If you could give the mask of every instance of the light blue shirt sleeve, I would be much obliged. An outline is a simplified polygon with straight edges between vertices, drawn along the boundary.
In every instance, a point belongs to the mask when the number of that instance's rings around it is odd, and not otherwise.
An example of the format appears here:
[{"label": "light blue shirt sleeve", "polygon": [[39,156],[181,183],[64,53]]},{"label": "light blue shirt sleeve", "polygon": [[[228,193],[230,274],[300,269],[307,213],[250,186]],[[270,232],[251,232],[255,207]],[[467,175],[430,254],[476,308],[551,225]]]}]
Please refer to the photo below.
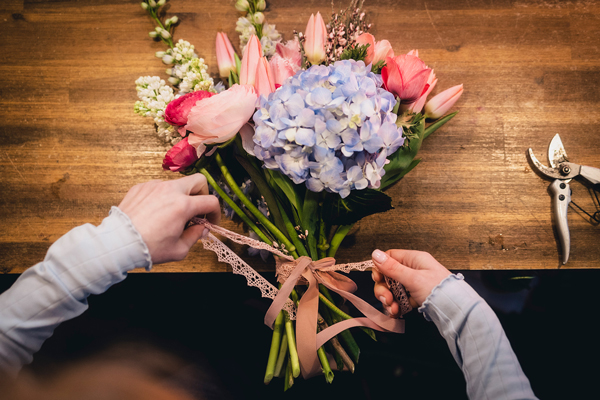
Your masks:
[{"label": "light blue shirt sleeve", "polygon": [[149,270],[152,265],[150,254],[146,245],[126,214],[116,207],[112,207],[110,214],[98,227],[88,224],[73,229],[56,241],[49,249],[44,260],[25,271],[9,289],[0,295],[0,370],[15,376],[22,366],[31,362],[34,353],[40,349],[45,340],[53,334],[54,330],[60,323],[78,316],[88,308],[87,297],[91,294],[99,294],[105,292],[110,286],[125,279],[129,270],[141,267]]},{"label": "light blue shirt sleeve", "polygon": [[467,385],[467,394],[471,400],[490,399],[496,400],[507,399],[536,399],[529,382],[523,372],[514,352],[496,315],[486,302],[463,279],[462,274],[452,274],[442,281],[430,294],[419,310],[427,320],[433,321],[446,341],[454,358],[464,374]]}]

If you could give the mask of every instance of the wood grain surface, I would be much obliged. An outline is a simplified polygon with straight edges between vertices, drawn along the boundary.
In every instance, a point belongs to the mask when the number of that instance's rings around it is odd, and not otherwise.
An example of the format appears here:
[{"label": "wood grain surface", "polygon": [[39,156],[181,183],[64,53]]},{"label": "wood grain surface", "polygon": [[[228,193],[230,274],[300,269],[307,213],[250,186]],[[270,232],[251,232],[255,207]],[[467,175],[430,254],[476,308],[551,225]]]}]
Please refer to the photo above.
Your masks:
[{"label": "wood grain surface", "polygon": [[[368,260],[373,249],[403,248],[429,251],[450,269],[554,269],[560,266],[560,253],[552,223],[551,200],[546,190],[550,182],[533,172],[525,153],[530,146],[541,161],[547,163],[547,147],[554,134],[560,133],[571,162],[600,168],[600,2],[445,0],[365,1],[376,39],[389,39],[397,54],[418,48],[420,56],[435,71],[439,81],[434,93],[463,82],[466,91],[455,107],[461,112],[454,120],[426,140],[420,152],[421,164],[388,192],[393,198],[395,210],[364,219],[338,253],[340,262]],[[42,260],[49,246],[70,229],[84,223],[98,224],[134,184],[153,179],[175,179],[179,175],[162,171],[161,164],[166,148],[154,132],[152,120],[132,113],[136,95],[134,81],[141,75],[157,75],[166,80],[165,67],[153,54],[164,47],[147,36],[154,25],[137,1],[107,0],[3,0],[0,4],[0,228],[0,273],[17,273]],[[235,30],[236,12],[231,1],[171,0],[167,16],[177,15],[181,22],[174,35],[192,42],[215,78],[218,74],[214,44],[217,30],[226,32],[239,52]],[[600,268],[600,227],[591,224],[585,215],[570,207],[571,257],[565,268]],[[265,15],[288,40],[293,29],[303,31],[311,13],[331,14],[331,1],[270,0]],[[229,271],[229,267],[216,261],[216,257],[197,244],[184,261],[154,267],[158,272]],[[574,180],[572,199],[586,209],[595,209],[587,187]],[[252,264],[262,271],[273,270],[273,265],[251,258]],[[241,233],[242,227],[226,221],[224,225]]]}]

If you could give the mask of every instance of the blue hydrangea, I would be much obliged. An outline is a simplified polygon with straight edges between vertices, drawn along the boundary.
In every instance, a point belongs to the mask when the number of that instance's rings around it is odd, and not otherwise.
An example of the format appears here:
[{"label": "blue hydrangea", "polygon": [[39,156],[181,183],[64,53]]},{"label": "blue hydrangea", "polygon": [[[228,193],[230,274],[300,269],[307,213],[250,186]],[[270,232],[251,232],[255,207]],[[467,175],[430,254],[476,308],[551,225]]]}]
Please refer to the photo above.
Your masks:
[{"label": "blue hydrangea", "polygon": [[403,129],[396,126],[397,115],[393,111],[396,101],[393,95],[382,88],[382,79],[361,61],[343,60],[328,66],[314,66],[289,78],[282,87],[269,95],[268,99],[261,97],[260,108],[255,113],[254,156],[263,161],[266,168],[281,171],[297,184],[304,183],[309,190],[316,192],[324,190],[337,193],[344,199],[351,191],[379,187],[387,157],[396,151],[404,142]]}]

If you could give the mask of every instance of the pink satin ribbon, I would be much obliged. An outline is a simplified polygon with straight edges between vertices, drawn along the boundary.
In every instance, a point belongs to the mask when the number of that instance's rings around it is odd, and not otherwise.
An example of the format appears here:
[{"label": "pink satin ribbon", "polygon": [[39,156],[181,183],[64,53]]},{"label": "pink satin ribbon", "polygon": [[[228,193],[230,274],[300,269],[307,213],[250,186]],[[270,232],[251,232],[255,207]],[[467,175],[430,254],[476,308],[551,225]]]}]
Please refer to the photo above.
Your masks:
[{"label": "pink satin ribbon", "polygon": [[[299,301],[296,319],[296,334],[298,354],[303,377],[307,378],[321,373],[321,367],[317,354],[317,350],[333,337],[346,329],[361,326],[385,332],[404,333],[404,320],[391,318],[385,315],[360,298],[352,294],[357,288],[355,283],[350,278],[333,271],[322,271],[322,269],[332,267],[335,263],[335,259],[330,257],[313,262],[309,257],[301,257],[291,262],[286,262],[282,264],[293,263],[295,266],[290,275],[283,284],[265,316],[265,324],[272,328],[276,318],[301,276],[308,282],[308,288]],[[317,334],[317,326],[319,295],[318,284],[322,284],[352,303],[366,317],[348,319],[335,324]]]},{"label": "pink satin ribbon", "polygon": [[[209,223],[205,219],[195,218],[189,222],[203,225],[210,230],[218,233],[236,242],[267,250],[277,255],[277,271],[280,279],[285,279],[267,312],[264,319],[265,324],[272,329],[276,318],[283,308],[285,304],[290,302],[290,293],[302,278],[308,283],[308,288],[301,298],[296,311],[296,339],[301,371],[304,378],[308,378],[323,372],[317,355],[317,350],[333,337],[345,330],[354,327],[364,327],[385,332],[404,333],[404,320],[391,318],[382,313],[360,298],[351,293],[357,290],[356,284],[350,278],[335,271],[345,265],[335,265],[335,259],[330,257],[315,261],[305,256],[301,257],[296,260],[271,246]],[[317,328],[319,297],[319,284],[322,284],[353,304],[365,317],[354,318],[338,322],[317,334]],[[211,240],[219,240],[210,234],[208,238],[202,240],[206,248],[212,249],[209,245]],[[288,271],[292,267],[288,277],[284,277]],[[277,290],[274,286],[271,290],[274,294]],[[257,279],[264,279],[257,274]],[[356,266],[364,263],[351,264]],[[232,256],[238,257],[232,252]]]}]

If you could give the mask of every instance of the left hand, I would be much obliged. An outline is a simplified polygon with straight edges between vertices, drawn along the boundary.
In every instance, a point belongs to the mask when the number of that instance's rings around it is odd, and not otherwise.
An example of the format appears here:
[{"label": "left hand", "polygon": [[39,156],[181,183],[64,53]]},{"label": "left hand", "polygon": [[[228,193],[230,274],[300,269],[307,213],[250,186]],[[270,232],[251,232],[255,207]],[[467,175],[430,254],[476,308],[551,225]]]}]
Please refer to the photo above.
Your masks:
[{"label": "left hand", "polygon": [[203,225],[192,225],[186,229],[186,223],[195,216],[205,217],[212,224],[219,224],[221,213],[219,201],[215,196],[209,195],[208,186],[205,176],[198,174],[194,174],[180,179],[168,181],[160,181],[156,180],[136,185],[130,189],[118,207],[129,216],[135,227],[141,235],[149,250],[153,263],[157,264],[184,259],[193,245],[204,235],[205,229]]}]

